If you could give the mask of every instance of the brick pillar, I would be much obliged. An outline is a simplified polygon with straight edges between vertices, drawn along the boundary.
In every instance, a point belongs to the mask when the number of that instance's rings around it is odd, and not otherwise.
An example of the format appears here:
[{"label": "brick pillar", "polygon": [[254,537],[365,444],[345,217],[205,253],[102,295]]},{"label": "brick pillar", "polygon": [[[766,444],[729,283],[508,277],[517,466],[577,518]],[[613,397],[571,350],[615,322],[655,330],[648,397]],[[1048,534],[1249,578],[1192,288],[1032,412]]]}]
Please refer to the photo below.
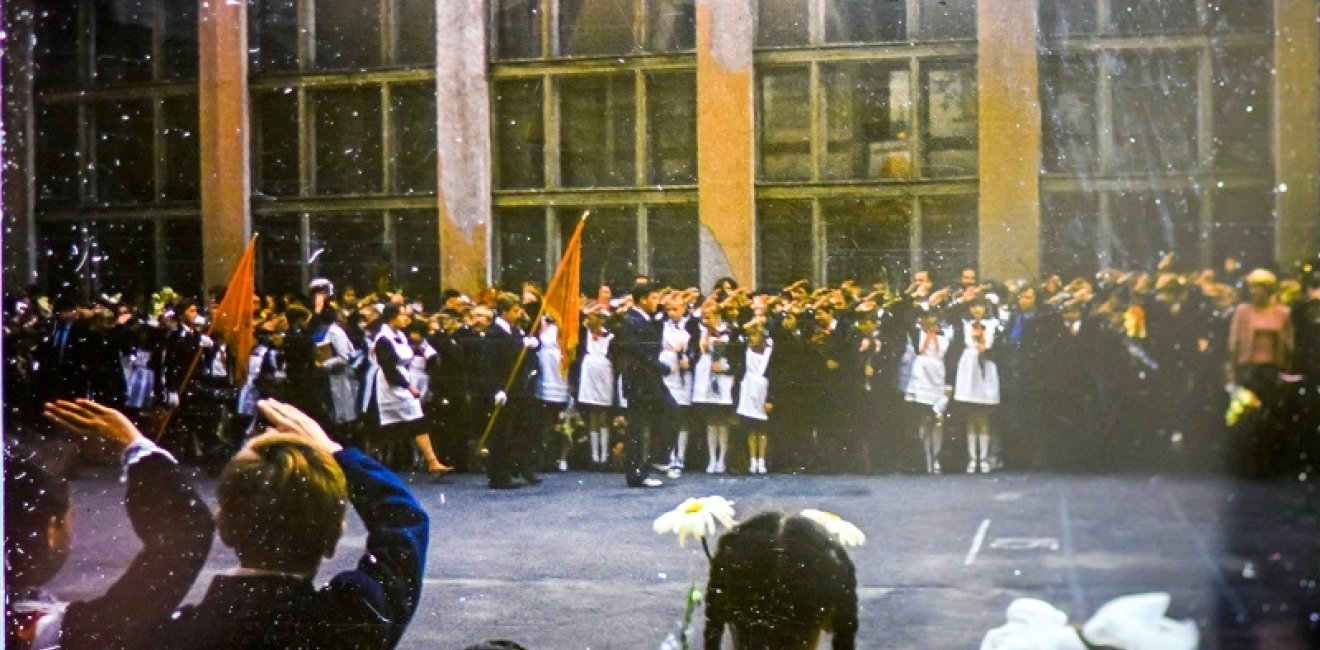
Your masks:
[{"label": "brick pillar", "polygon": [[491,225],[491,112],[487,73],[487,21],[485,3],[480,0],[436,0],[437,112],[440,263],[444,286],[474,293],[488,284],[492,276],[489,261]]},{"label": "brick pillar", "polygon": [[199,113],[203,270],[204,283],[207,287],[226,284],[245,248],[251,232],[249,202],[250,190],[247,40],[246,2],[212,1],[199,2]]},{"label": "brick pillar", "polygon": [[1273,145],[1276,185],[1275,204],[1276,226],[1276,259],[1282,265],[1314,257],[1320,249],[1320,147],[1320,99],[1317,95],[1317,83],[1320,73],[1317,57],[1320,50],[1320,34],[1317,30],[1318,6],[1313,0],[1275,0],[1275,46]]},{"label": "brick pillar", "polygon": [[1034,277],[1040,272],[1040,244],[1039,168],[1041,152],[1041,130],[1036,39],[1037,23],[1036,1],[1032,0],[978,0],[978,49],[977,70],[979,125],[979,249],[980,271],[983,277],[998,278]]},{"label": "brick pillar", "polygon": [[697,76],[698,193],[701,235],[701,280],[703,289],[708,289],[719,276],[730,275],[745,286],[755,282],[755,145],[753,67],[753,49],[755,34],[755,9],[751,0],[697,0]]}]

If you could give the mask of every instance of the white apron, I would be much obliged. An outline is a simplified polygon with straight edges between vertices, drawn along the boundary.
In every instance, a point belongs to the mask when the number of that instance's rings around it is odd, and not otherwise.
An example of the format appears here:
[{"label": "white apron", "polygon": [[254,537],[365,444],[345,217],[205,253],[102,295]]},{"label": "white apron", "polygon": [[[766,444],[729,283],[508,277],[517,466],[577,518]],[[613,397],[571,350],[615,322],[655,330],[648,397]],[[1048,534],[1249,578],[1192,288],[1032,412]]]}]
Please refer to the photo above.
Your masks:
[{"label": "white apron", "polygon": [[[377,365],[372,375],[374,382],[374,393],[382,426],[421,419],[423,415],[421,401],[405,388],[391,386],[384,377],[384,371]],[[373,357],[376,346],[383,344],[392,346],[398,361],[399,370],[408,376],[407,370],[415,355],[406,336],[398,335],[388,326],[383,325],[373,344]]]},{"label": "white apron", "polygon": [[745,371],[740,386],[740,392],[736,414],[747,418],[764,421],[769,419],[765,407],[769,383],[766,373],[773,349],[768,345],[759,354],[749,347],[746,352]]}]

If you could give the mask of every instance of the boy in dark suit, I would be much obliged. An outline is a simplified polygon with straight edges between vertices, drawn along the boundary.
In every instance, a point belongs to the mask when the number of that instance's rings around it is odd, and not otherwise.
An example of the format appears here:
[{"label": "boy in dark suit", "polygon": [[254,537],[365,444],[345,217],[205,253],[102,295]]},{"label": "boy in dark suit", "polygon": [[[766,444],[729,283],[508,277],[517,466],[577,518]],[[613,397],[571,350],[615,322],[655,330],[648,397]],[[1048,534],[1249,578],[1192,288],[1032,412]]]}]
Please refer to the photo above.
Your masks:
[{"label": "boy in dark suit", "polygon": [[78,434],[96,437],[122,449],[128,486],[125,507],[143,546],[128,569],[100,598],[66,604],[39,589],[58,573],[67,557],[72,539],[72,510],[66,483],[15,451],[5,454],[5,647],[17,649],[113,649],[143,646],[152,627],[164,619],[180,603],[202,569],[212,544],[213,522],[204,501],[187,482],[175,459],[145,438],[123,413],[88,400],[48,402],[44,413],[52,421]]},{"label": "boy in dark suit", "polygon": [[[223,470],[217,488],[217,522],[221,540],[236,551],[241,567],[233,573],[216,577],[200,603],[182,608],[154,632],[148,647],[160,649],[365,649],[394,647],[414,614],[420,597],[429,526],[427,515],[399,478],[358,450],[344,448],[329,438],[314,420],[287,404],[265,399],[257,405],[273,429],[249,441]],[[350,499],[368,530],[366,549],[356,569],[339,573],[321,590],[312,583],[323,557],[332,557],[345,525],[345,508]]]}]

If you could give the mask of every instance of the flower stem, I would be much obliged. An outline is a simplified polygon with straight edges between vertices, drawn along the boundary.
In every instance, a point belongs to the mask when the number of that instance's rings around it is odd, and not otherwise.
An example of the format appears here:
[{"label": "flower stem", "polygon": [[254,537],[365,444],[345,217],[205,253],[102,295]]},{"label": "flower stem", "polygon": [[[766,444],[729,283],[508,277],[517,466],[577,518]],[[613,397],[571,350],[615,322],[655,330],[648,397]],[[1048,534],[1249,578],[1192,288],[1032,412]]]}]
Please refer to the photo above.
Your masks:
[{"label": "flower stem", "polygon": [[700,538],[703,550],[709,562],[713,562],[713,557],[710,551],[707,540],[704,536]]}]

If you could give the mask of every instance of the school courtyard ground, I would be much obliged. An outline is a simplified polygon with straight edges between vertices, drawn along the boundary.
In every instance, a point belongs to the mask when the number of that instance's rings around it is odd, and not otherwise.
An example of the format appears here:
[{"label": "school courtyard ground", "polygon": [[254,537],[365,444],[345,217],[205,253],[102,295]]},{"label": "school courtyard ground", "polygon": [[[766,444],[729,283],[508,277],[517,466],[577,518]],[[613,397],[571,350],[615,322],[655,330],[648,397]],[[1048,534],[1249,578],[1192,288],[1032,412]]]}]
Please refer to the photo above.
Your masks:
[{"label": "school courtyard ground", "polygon": [[[548,475],[541,486],[511,491],[486,490],[483,476],[459,475],[438,483],[417,475],[408,480],[433,519],[424,593],[417,615],[399,647],[411,650],[459,649],[483,639],[510,638],[532,649],[658,649],[678,629],[685,591],[694,580],[704,584],[706,563],[699,546],[652,533],[651,521],[689,496],[720,495],[733,500],[740,520],[764,508],[817,508],[838,513],[868,534],[865,546],[850,551],[858,570],[860,609],[859,648],[976,649],[986,631],[1004,623],[1004,608],[1016,597],[1042,598],[1065,610],[1079,626],[1106,601],[1125,594],[1165,590],[1172,595],[1171,617],[1196,620],[1202,634],[1201,648],[1309,648],[1306,628],[1319,620],[1320,498],[1310,477],[1289,476],[1263,482],[1198,476],[1067,476],[1046,474],[839,476],[688,476],[655,490],[626,490],[621,475],[572,472]],[[51,587],[72,598],[100,593],[138,548],[120,505],[124,488],[111,468],[90,468],[74,484],[76,539],[72,558]],[[354,515],[337,555],[322,567],[319,582],[356,562],[365,542],[365,532]],[[218,543],[189,601],[200,598],[212,576],[237,566],[233,553]],[[215,481],[200,473],[195,477],[213,504]],[[693,647],[699,647],[700,612]]]}]

